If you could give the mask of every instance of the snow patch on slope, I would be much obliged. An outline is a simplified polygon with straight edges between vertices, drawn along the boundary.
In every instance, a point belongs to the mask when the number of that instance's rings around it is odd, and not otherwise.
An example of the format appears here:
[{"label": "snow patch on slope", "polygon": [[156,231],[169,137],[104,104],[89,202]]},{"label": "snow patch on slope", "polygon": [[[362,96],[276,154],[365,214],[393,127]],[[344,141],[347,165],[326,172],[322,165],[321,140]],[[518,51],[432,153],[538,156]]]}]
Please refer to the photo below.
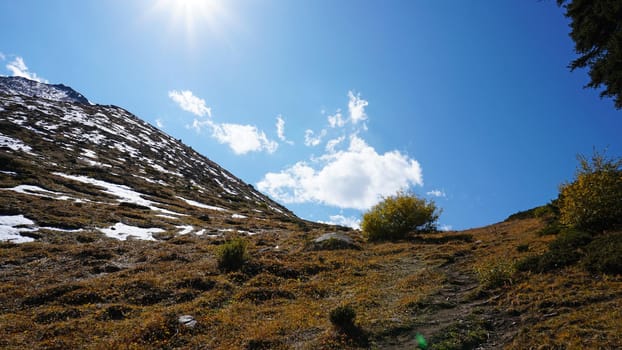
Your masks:
[{"label": "snow patch on slope", "polygon": [[31,242],[35,240],[30,237],[21,236],[21,232],[31,232],[37,229],[33,228],[34,222],[27,218],[22,215],[14,215],[12,216],[0,216],[0,241],[7,241],[15,243],[22,243]]},{"label": "snow patch on slope", "polygon": [[175,227],[179,230],[178,234],[180,235],[184,235],[189,234],[193,232],[194,228],[192,225],[181,225]]},{"label": "snow patch on slope", "polygon": [[77,202],[81,202],[84,200],[77,199],[69,196],[63,193],[51,191],[45,189],[38,186],[30,185],[19,185],[12,188],[3,188],[0,190],[8,190],[24,194],[54,199],[59,200],[73,200]]},{"label": "snow patch on slope", "polygon": [[21,151],[32,154],[31,152],[32,148],[29,146],[23,143],[21,140],[9,137],[2,134],[0,134],[0,147],[7,147],[15,151]]},{"label": "snow patch on slope", "polygon": [[81,175],[78,176],[74,175],[69,175],[61,173],[52,173],[55,175],[70,179],[76,181],[91,184],[103,188],[103,192],[117,197],[119,202],[126,202],[147,207],[155,211],[170,215],[185,216],[187,215],[160,208],[154,205],[157,203],[143,198],[143,194],[135,191],[128,186],[115,184]]},{"label": "snow patch on slope", "polygon": [[217,211],[227,211],[227,209],[222,208],[214,206],[207,205],[202,203],[187,199],[178,196],[177,198],[178,198],[184,201],[188,204],[193,206],[201,208],[206,209]]},{"label": "snow patch on slope", "polygon": [[115,225],[107,228],[98,229],[107,236],[113,238],[120,240],[126,240],[129,238],[154,241],[157,240],[153,236],[154,233],[160,233],[165,231],[160,228],[142,228],[121,223],[116,223]]}]

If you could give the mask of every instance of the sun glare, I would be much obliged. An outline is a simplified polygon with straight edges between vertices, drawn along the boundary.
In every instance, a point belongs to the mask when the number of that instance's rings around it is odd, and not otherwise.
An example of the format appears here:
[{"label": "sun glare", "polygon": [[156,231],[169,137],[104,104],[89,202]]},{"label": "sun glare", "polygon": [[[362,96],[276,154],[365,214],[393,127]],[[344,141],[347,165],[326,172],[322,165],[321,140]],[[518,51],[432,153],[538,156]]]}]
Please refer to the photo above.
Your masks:
[{"label": "sun glare", "polygon": [[183,29],[186,39],[192,43],[198,35],[207,30],[212,34],[219,34],[223,29],[224,24],[229,20],[226,8],[225,9],[224,0],[158,0],[153,7],[151,12],[155,12],[159,15],[169,16],[169,32],[178,32]]}]

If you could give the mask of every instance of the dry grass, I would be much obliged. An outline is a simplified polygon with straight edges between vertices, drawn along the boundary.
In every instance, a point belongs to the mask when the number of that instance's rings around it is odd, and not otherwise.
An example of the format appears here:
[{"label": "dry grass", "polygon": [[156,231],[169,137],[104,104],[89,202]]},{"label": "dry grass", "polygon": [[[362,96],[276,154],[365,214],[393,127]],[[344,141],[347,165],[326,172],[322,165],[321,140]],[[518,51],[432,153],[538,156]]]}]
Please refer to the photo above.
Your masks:
[{"label": "dry grass", "polygon": [[525,280],[507,293],[499,302],[498,307],[505,307],[509,312],[519,315],[522,322],[529,323],[532,327],[523,327],[510,345],[516,347],[545,346],[545,348],[619,348],[622,343],[621,307],[622,303],[622,277],[593,276],[576,267],[571,267],[554,274],[535,274],[525,276]]},{"label": "dry grass", "polygon": [[[620,319],[622,280],[621,276],[593,276],[575,266],[556,273],[517,273],[511,269],[513,263],[526,256],[544,251],[552,237],[536,235],[544,224],[536,218],[506,222],[475,230],[427,235],[407,241],[372,244],[364,242],[357,233],[351,232],[360,249],[310,251],[308,241],[322,234],[327,228],[316,227],[300,230],[297,223],[278,223],[277,227],[245,239],[249,241],[249,260],[240,271],[220,271],[216,258],[219,245],[237,234],[221,238],[189,235],[158,242],[111,240],[96,232],[67,233],[44,232],[40,241],[20,245],[0,244],[0,325],[5,335],[0,341],[0,347],[8,349],[39,348],[45,349],[76,348],[95,349],[190,348],[235,349],[402,348],[415,346],[415,335],[420,333],[430,341],[433,350],[478,344],[484,348],[599,348],[614,348],[622,346]],[[337,332],[329,321],[329,311],[346,303],[356,310],[357,336]],[[491,284],[481,272],[500,267],[505,281]],[[186,328],[176,321],[180,315],[191,315],[198,321],[195,328]],[[139,209],[121,208],[117,212],[138,214]],[[261,224],[251,221],[241,225],[251,225]],[[516,249],[527,244],[528,249]]]},{"label": "dry grass", "polygon": [[[364,241],[358,232],[342,231],[355,239],[356,249],[314,250],[310,242],[324,233],[340,229],[256,211],[238,203],[236,211],[249,217],[235,220],[228,214],[192,207],[171,193],[183,193],[183,187],[164,193],[131,178],[123,180],[169,210],[189,214],[173,222],[139,206],[120,204],[97,189],[57,177],[38,176],[31,163],[22,159],[6,170],[27,174],[18,178],[0,174],[0,188],[25,183],[91,200],[84,203],[48,199],[0,190],[0,215],[24,214],[41,226],[84,229],[77,233],[40,230],[36,242],[19,245],[0,243],[0,327],[5,335],[0,340],[0,348],[83,349],[203,348],[216,349],[271,349],[416,348],[416,334],[423,334],[432,349],[470,348],[476,345],[486,349],[509,348],[622,348],[620,321],[622,276],[594,276],[577,267],[544,274],[518,273],[512,268],[519,259],[544,252],[554,236],[536,234],[546,225],[539,219],[515,220],[473,230],[422,235],[402,241],[373,244]],[[159,242],[107,239],[96,228],[111,225],[119,221],[138,226],[166,228]],[[217,263],[218,246],[237,236],[248,240],[249,261],[238,271],[222,271]],[[351,305],[356,313],[354,332],[341,333],[330,323],[329,312],[341,305]],[[178,235],[177,225],[189,225],[206,230],[204,236]],[[198,324],[188,329],[177,321],[180,315],[192,315]],[[96,169],[81,169],[95,178]],[[234,230],[258,233],[249,237]],[[219,228],[235,229],[223,235]]]}]

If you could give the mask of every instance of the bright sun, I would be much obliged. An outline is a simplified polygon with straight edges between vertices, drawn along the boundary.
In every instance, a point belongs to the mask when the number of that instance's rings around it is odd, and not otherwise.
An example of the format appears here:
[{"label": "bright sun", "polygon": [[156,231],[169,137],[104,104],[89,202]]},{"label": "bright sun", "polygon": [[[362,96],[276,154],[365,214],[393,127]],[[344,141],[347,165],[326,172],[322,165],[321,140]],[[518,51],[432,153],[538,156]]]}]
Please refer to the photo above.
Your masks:
[{"label": "bright sun", "polygon": [[152,8],[152,12],[165,15],[169,17],[170,31],[178,31],[183,28],[186,39],[192,42],[197,34],[205,30],[215,33],[221,30],[224,22],[229,20],[227,12],[224,4],[224,0],[158,0]]}]

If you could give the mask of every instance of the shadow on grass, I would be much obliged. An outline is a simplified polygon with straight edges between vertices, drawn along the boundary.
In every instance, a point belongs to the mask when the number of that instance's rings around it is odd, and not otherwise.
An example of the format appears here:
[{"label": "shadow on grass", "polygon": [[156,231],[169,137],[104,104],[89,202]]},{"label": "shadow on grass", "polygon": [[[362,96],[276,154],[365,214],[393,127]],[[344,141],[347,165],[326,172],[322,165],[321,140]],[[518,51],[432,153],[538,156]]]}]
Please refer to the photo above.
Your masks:
[{"label": "shadow on grass", "polygon": [[429,244],[443,244],[451,242],[464,242],[469,243],[474,241],[472,234],[453,234],[439,237],[427,237],[424,235],[415,235],[409,238],[409,241],[414,243]]},{"label": "shadow on grass", "polygon": [[368,348],[370,344],[369,339],[369,333],[357,325],[355,324],[346,324],[348,325],[335,326],[336,333],[336,337],[340,343],[349,345],[357,347]]}]

